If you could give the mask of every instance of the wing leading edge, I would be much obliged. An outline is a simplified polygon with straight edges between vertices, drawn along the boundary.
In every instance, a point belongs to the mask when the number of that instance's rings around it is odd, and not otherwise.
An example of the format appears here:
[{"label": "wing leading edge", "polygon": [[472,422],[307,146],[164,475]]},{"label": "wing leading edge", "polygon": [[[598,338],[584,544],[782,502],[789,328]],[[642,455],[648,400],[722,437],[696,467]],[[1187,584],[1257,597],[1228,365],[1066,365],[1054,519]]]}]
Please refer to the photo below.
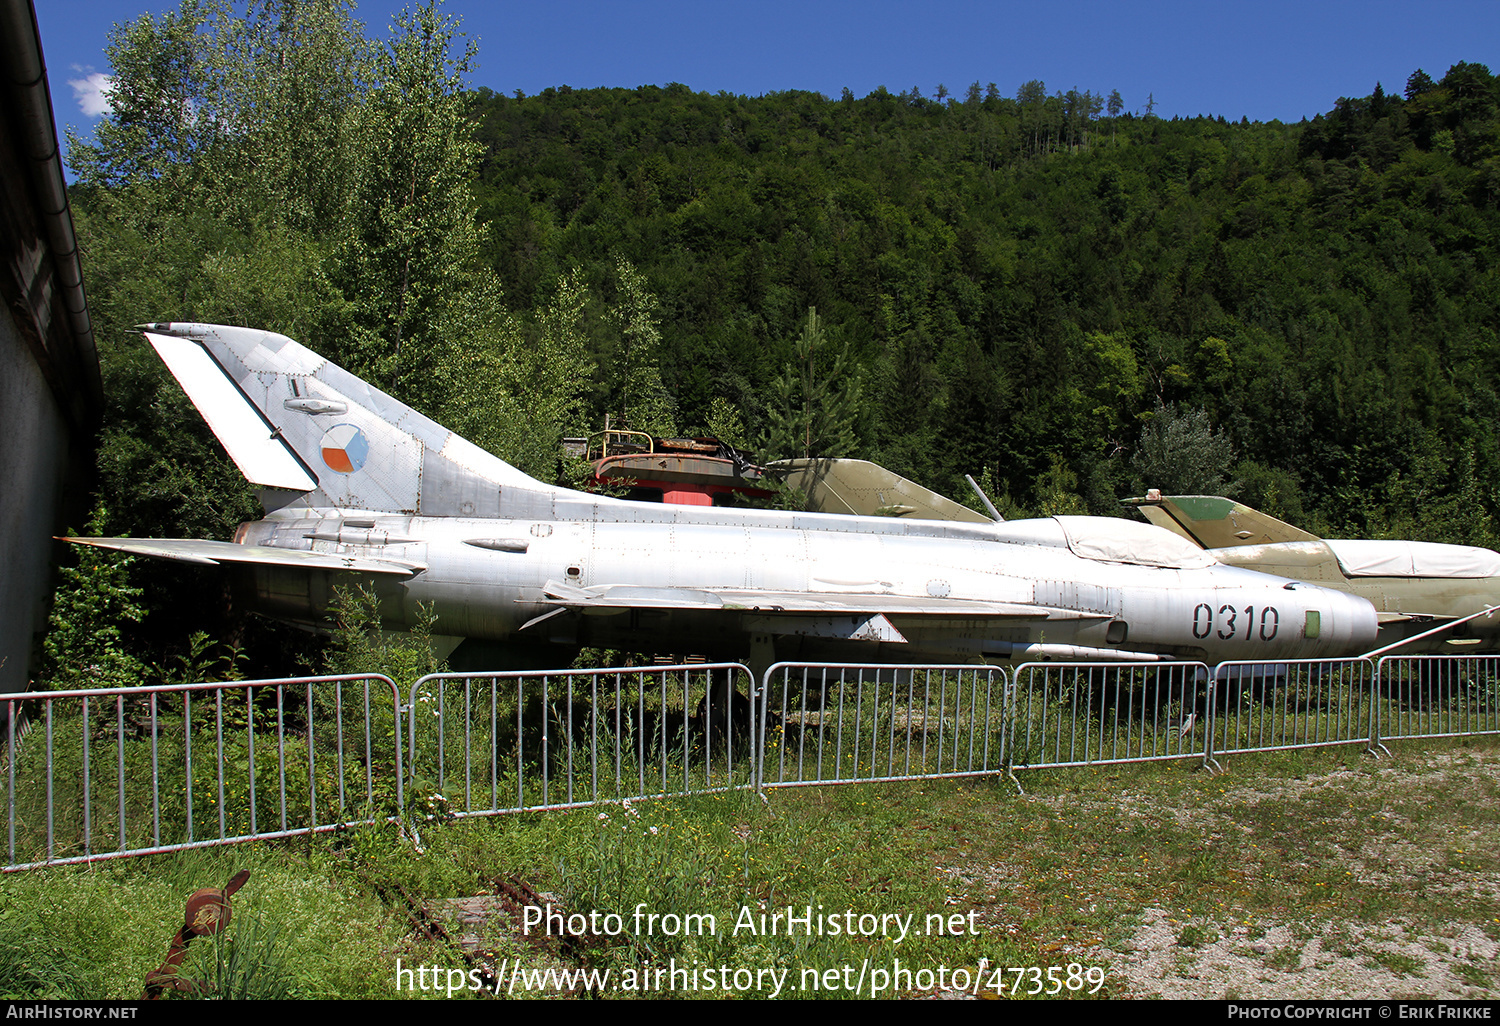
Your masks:
[{"label": "wing leading edge", "polygon": [[88,538],[72,537],[59,540],[134,554],[203,565],[217,565],[224,562],[287,566],[309,570],[330,570],[410,576],[427,569],[425,564],[406,560],[366,558],[198,539]]}]

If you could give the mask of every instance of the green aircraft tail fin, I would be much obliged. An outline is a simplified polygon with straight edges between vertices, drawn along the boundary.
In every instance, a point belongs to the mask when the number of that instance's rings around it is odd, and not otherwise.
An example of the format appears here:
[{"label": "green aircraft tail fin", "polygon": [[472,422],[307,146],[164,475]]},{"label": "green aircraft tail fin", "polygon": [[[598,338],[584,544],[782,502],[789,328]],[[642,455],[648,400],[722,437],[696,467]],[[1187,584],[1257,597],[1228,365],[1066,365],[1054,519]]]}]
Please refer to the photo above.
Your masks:
[{"label": "green aircraft tail fin", "polygon": [[819,458],[783,460],[771,464],[766,468],[775,478],[806,495],[806,508],[814,512],[846,513],[981,523],[992,523],[991,519],[873,463],[852,459]]},{"label": "green aircraft tail fin", "polygon": [[1135,506],[1152,523],[1168,529],[1208,549],[1248,545],[1319,540],[1316,536],[1259,511],[1224,497],[1212,496],[1163,496],[1153,490],[1147,496],[1122,500],[1123,504]]}]

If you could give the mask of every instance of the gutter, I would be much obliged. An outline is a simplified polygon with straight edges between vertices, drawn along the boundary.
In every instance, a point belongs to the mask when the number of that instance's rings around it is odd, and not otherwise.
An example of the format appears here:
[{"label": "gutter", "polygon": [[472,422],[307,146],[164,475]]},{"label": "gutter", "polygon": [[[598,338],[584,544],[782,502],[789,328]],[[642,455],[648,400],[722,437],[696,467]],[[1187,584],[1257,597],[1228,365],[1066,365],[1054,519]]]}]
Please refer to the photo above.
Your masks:
[{"label": "gutter", "polygon": [[95,411],[102,409],[103,395],[98,356],[84,289],[77,242],[70,211],[38,29],[32,0],[0,0],[0,67],[4,68],[9,107],[14,117],[11,142],[25,167],[38,219],[47,240],[72,341],[73,357],[90,406]]}]

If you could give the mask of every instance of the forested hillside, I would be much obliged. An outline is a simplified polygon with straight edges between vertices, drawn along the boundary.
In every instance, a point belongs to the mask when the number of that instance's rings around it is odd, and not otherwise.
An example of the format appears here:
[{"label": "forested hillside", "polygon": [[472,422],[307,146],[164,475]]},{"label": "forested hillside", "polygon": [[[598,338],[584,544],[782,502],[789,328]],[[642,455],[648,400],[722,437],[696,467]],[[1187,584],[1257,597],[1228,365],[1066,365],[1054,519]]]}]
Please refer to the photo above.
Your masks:
[{"label": "forested hillside", "polygon": [[[792,92],[752,98],[668,88],[553,90],[531,97],[464,92],[466,61],[449,50],[453,29],[433,7],[413,14],[377,43],[333,0],[320,0],[283,19],[276,3],[254,4],[246,18],[195,6],[123,27],[113,41],[114,100],[93,144],[73,143],[74,203],[111,406],[100,454],[100,533],[225,537],[260,509],[174,383],[128,325],[156,319],[252,324],[288,333],[536,475],[557,475],[559,437],[600,428],[605,414],[657,433],[711,429],[767,458],[804,453],[862,456],[962,498],[964,472],[985,480],[1008,513],[1119,512],[1116,499],[1146,488],[1223,491],[1324,533],[1499,544],[1500,292],[1500,82],[1474,63],[1348,100],[1305,125],[1159,119],[1089,93],[1049,93],[1042,83],[831,97]],[[255,647],[241,619],[222,621],[221,584],[199,571],[135,564],[124,574],[87,561],[63,608],[123,629],[124,637],[81,629],[54,667],[106,665],[87,637],[163,660],[195,626]]]},{"label": "forested hillside", "polygon": [[[1116,497],[1145,487],[1208,488],[1216,471],[1239,497],[1339,534],[1397,534],[1476,543],[1489,538],[1497,475],[1497,201],[1500,197],[1500,86],[1483,66],[1458,64],[1437,82],[1416,71],[1400,97],[1377,89],[1301,126],[1100,115],[1097,101],[1025,83],[1011,100],[992,85],[940,102],[913,92],[832,99],[798,92],[751,98],[667,89],[552,91],[530,98],[480,97],[480,217],[489,226],[483,252],[520,308],[542,301],[558,275],[577,267],[607,292],[611,263],[622,255],[643,273],[662,300],[662,374],[685,426],[703,426],[715,396],[734,401],[753,440],[783,396],[776,387],[808,309],[815,307],[835,346],[847,347],[860,379],[857,452],[944,491],[961,492],[963,472],[984,473],[1019,508],[1113,510]],[[1208,465],[1176,466],[1151,442],[1195,430]]]}]

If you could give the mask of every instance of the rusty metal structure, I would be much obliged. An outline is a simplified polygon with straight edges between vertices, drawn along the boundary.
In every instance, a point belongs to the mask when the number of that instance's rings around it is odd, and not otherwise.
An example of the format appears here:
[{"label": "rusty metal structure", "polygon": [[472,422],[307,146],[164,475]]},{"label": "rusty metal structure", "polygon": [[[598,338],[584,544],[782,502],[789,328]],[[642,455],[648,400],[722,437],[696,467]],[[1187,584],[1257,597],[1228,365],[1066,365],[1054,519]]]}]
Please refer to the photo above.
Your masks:
[{"label": "rusty metal structure", "polygon": [[642,432],[608,427],[603,431],[586,439],[569,439],[568,448],[573,454],[587,457],[593,473],[584,486],[587,490],[612,491],[623,488],[628,499],[694,506],[734,505],[744,500],[768,498],[775,494],[775,484],[765,471],[732,446],[717,437],[661,438]]},{"label": "rusty metal structure", "polygon": [[187,900],[183,926],[172,939],[167,957],[163,964],[146,976],[143,1000],[157,1000],[175,993],[193,993],[198,989],[193,982],[181,979],[180,972],[192,940],[217,934],[228,926],[232,917],[230,898],[249,878],[250,870],[242,870],[232,876],[223,889],[206,888],[195,891]]}]

